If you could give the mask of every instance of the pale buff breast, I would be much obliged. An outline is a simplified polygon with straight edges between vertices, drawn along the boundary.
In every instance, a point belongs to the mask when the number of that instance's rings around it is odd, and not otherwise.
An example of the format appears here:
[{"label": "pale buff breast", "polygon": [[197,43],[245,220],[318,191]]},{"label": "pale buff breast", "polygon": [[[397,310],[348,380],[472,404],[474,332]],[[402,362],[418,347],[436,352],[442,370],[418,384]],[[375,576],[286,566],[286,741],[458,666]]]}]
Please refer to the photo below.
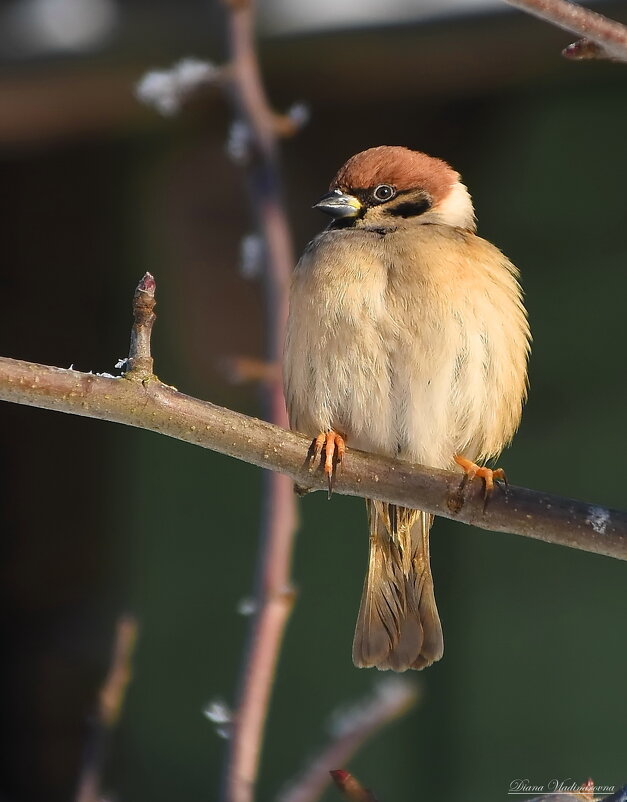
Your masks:
[{"label": "pale buff breast", "polygon": [[346,435],[354,447],[385,453],[393,452],[395,439],[389,351],[389,342],[397,336],[386,308],[387,273],[376,247],[377,236],[369,233],[330,231],[322,234],[311,243],[297,267],[293,278],[284,365],[285,391],[291,427],[314,437],[319,432],[332,428]]},{"label": "pale buff breast", "polygon": [[497,454],[511,437],[518,424],[525,392],[528,330],[514,268],[498,250],[473,234],[431,224],[382,235],[364,230],[327,231],[315,239],[303,257],[294,275],[285,359],[285,392],[292,427],[312,436],[331,427],[346,435],[351,446],[442,467],[450,467],[455,452],[476,459]]}]

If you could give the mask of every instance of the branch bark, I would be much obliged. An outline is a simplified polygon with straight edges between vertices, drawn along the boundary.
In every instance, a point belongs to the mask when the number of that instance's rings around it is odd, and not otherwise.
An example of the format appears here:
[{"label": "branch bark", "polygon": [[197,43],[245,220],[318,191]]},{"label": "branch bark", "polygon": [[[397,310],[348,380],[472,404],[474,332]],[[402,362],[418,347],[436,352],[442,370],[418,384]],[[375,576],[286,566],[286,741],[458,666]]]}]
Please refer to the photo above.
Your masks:
[{"label": "branch bark", "polygon": [[[293,544],[297,522],[295,502],[289,480],[285,475],[273,473],[266,477],[258,562],[256,597],[256,613],[253,619],[235,710],[222,794],[223,802],[252,802],[257,778],[265,725],[278,656],[294,597],[290,579]],[[267,346],[266,353],[268,364],[280,364],[288,312],[289,283],[294,260],[280,177],[275,116],[266,97],[257,57],[254,34],[254,0],[224,0],[230,60],[228,87],[235,118],[249,133],[250,144],[245,166],[251,204],[265,248],[264,280]],[[279,376],[263,385],[265,413],[269,420],[285,428],[289,425]]]},{"label": "branch bark", "polygon": [[[315,490],[326,490],[326,480],[319,466],[311,466],[306,456],[311,444],[307,438],[274,425],[188,396],[157,380],[135,381],[125,377],[111,378],[0,357],[0,399],[73,414],[116,422],[159,433],[228,455],[269,470],[283,473],[299,485]],[[507,489],[496,489],[484,513],[482,486],[472,482],[462,498],[459,493],[460,474],[421,466],[349,450],[333,488],[336,493],[377,499],[422,510],[489,530],[508,532],[627,561],[627,513],[510,485]]]},{"label": "branch bark", "polygon": [[277,802],[316,802],[332,779],[349,797],[350,781],[346,784],[348,773],[336,767],[345,765],[362,744],[391,722],[401,717],[418,701],[420,694],[418,686],[404,679],[393,677],[380,681],[369,698],[351,710],[335,716],[331,729],[333,738],[317,757],[312,760],[301,776],[294,780],[283,793],[279,795]]},{"label": "branch bark", "polygon": [[540,18],[569,32],[581,36],[581,40],[568,46],[563,52],[566,57],[576,59],[605,58],[627,63],[627,27],[598,13],[566,0],[504,0],[509,4]]},{"label": "branch bark", "polygon": [[346,798],[355,802],[378,802],[372,791],[366,788],[351,774],[344,770],[333,770],[330,773],[334,783],[342,795]]},{"label": "branch bark", "polygon": [[102,799],[101,788],[101,777],[112,731],[116,726],[124,701],[128,685],[131,679],[131,662],[138,632],[138,625],[136,619],[128,614],[118,619],[110,669],[100,690],[98,707],[92,725],[90,737],[86,749],[85,761],[79,781],[75,802],[98,802]]}]

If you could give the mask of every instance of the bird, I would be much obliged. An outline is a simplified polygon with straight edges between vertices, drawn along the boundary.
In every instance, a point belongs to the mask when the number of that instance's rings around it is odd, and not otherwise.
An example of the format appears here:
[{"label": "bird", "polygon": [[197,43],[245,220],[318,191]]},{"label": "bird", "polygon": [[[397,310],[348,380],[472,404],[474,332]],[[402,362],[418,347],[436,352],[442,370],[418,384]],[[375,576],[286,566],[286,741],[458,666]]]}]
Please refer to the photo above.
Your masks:
[{"label": "bird", "polygon": [[[460,471],[462,483],[479,476],[487,498],[504,471],[487,467],[485,462],[498,456],[517,430],[527,394],[527,366],[531,339],[518,270],[496,246],[478,236],[472,199],[458,172],[441,159],[401,146],[378,146],[351,156],[335,175],[328,192],[313,207],[331,216],[331,223],[307,245],[292,275],[283,367],[284,391],[290,428],[308,436],[330,483],[348,447],[428,466]],[[430,564],[429,535],[434,517],[425,511],[366,498],[369,534],[369,559],[351,653],[355,666],[397,671],[426,668],[443,656],[444,644]]]}]

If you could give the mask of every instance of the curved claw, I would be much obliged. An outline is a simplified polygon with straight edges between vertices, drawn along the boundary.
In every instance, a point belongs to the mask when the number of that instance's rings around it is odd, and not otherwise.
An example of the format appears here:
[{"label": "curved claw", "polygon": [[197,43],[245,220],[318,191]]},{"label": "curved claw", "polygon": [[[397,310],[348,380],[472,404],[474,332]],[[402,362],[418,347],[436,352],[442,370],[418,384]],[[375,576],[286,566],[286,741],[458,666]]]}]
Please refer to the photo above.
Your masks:
[{"label": "curved claw", "polygon": [[462,481],[461,490],[465,486],[467,482],[471,481],[477,476],[484,480],[484,512],[494,489],[495,481],[502,480],[506,485],[508,484],[506,475],[503,469],[493,469],[483,466],[479,466],[473,462],[459,455],[454,455],[454,461],[463,469],[465,475]]},{"label": "curved claw", "polygon": [[315,439],[313,444],[314,460],[317,461],[320,457],[324,447],[324,472],[327,477],[328,489],[328,496],[331,497],[332,493],[334,476],[338,466],[341,464],[346,450],[345,437],[330,429],[329,431],[320,433]]}]

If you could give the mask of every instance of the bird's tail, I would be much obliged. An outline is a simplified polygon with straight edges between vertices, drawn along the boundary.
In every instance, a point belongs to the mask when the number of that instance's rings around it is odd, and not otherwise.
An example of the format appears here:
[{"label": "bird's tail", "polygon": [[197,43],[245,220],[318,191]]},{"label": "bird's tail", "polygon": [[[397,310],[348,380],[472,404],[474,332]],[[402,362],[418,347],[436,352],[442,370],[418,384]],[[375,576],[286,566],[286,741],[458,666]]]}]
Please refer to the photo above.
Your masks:
[{"label": "bird's tail", "polygon": [[429,555],[429,531],[434,517],[425,512],[367,499],[370,539],[370,555],[353,645],[353,660],[356,666],[403,671],[410,668],[421,669],[440,659],[443,654],[443,635],[435,600]]}]

